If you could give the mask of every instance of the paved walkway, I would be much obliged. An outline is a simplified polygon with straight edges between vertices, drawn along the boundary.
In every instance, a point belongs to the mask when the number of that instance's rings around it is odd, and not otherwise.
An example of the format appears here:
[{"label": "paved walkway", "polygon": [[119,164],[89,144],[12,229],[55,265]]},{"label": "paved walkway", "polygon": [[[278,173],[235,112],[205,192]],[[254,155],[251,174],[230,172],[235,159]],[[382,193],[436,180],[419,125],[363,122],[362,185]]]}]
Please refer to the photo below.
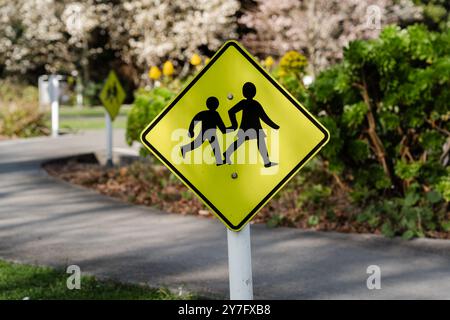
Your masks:
[{"label": "paved walkway", "polygon": [[[63,267],[75,263],[85,272],[122,281],[145,282],[153,286],[163,285],[172,288],[182,288],[217,297],[226,297],[228,289],[226,234],[225,228],[218,220],[164,213],[152,208],[131,206],[82,188],[76,187],[47,176],[40,168],[40,163],[46,159],[94,151],[102,151],[104,144],[103,131],[61,137],[56,139],[46,138],[0,142],[0,258],[23,262]],[[450,299],[450,241],[416,240],[412,241],[390,240],[374,236],[315,232],[284,228],[269,229],[262,225],[252,225],[254,288],[256,298],[294,299],[360,299],[383,298],[390,299],[441,298]],[[373,264],[380,266],[382,273],[382,290],[368,290],[366,286],[366,267]],[[115,146],[124,147],[123,131],[117,130],[115,140]]]}]

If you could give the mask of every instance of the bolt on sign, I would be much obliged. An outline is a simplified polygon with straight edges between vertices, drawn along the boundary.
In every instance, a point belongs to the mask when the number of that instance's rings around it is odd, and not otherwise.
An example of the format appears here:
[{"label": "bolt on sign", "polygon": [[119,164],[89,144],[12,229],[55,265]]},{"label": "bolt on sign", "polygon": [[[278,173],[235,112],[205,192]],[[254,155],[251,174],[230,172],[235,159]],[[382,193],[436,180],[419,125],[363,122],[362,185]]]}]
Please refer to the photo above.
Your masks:
[{"label": "bolt on sign", "polygon": [[114,71],[110,71],[105,83],[99,96],[102,103],[110,116],[111,120],[114,120],[117,115],[122,104],[126,97],[126,94],[119,80]]},{"label": "bolt on sign", "polygon": [[329,133],[303,106],[263,69],[249,53],[237,42],[229,41],[223,45],[205,67],[198,74],[141,133],[142,143],[199,197],[230,230],[239,231],[329,140]]}]

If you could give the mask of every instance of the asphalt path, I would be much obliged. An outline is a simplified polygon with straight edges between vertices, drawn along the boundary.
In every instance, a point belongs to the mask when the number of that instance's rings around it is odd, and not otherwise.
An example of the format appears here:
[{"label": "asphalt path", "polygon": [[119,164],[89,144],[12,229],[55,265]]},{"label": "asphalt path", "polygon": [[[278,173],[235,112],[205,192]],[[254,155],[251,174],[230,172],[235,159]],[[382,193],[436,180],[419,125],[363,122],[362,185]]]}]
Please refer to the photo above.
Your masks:
[{"label": "asphalt path", "polygon": [[[216,219],[170,214],[152,208],[129,205],[87,189],[71,185],[49,176],[40,168],[43,162],[51,159],[93,152],[101,156],[106,152],[104,131],[89,131],[83,133],[52,138],[39,138],[0,142],[0,258],[19,262],[60,267],[76,264],[85,273],[126,282],[145,283],[151,286],[162,286],[182,292],[190,291],[209,297],[228,297],[227,241],[225,227]],[[354,235],[283,228],[270,229],[263,225],[251,225],[252,239],[253,278],[255,298],[272,299],[450,299],[450,241],[422,239],[407,241],[371,235]],[[381,290],[368,290],[366,283],[368,277],[367,268],[372,265],[379,266],[381,273]],[[115,130],[114,145],[118,148],[126,148],[123,130]]]}]

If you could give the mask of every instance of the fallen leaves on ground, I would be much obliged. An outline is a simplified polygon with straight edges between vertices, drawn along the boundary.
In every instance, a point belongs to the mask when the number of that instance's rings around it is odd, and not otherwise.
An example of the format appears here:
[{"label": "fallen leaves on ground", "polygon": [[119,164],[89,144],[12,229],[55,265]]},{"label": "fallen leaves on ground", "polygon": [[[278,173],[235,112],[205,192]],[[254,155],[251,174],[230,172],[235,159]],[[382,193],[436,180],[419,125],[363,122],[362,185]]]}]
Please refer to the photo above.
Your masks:
[{"label": "fallen leaves on ground", "polygon": [[[107,168],[96,163],[82,163],[72,160],[64,163],[53,163],[43,166],[49,174],[73,184],[80,185],[129,203],[155,207],[166,212],[205,217],[212,217],[213,215],[207,207],[164,166],[142,161],[136,161],[130,165],[111,168]],[[359,212],[358,208],[352,205],[346,193],[336,185],[332,185],[330,195],[317,201],[301,201],[303,193],[310,192],[304,185],[303,179],[294,177],[252,220],[256,223],[266,223],[269,227],[284,226],[325,231],[336,231],[346,233],[368,233],[381,234],[380,229],[372,228],[366,223],[359,223],[356,219]],[[449,234],[433,233],[426,236],[436,238],[449,238]]]}]

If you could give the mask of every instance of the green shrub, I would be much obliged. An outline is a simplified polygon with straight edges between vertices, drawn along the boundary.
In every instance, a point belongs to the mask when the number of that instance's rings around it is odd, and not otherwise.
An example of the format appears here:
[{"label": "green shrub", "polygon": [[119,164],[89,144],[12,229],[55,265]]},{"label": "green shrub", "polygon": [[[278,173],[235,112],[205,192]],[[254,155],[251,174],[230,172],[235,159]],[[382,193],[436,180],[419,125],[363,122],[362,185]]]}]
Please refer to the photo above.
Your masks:
[{"label": "green shrub", "polygon": [[3,107],[8,104],[18,104],[23,103],[32,104],[37,106],[39,98],[38,88],[33,86],[19,83],[15,83],[8,80],[0,80],[0,96],[1,106]]},{"label": "green shrub", "polygon": [[31,137],[49,134],[48,122],[45,114],[39,110],[38,101],[38,91],[36,87],[12,83],[8,81],[0,81],[0,136],[13,137]]},{"label": "green shrub", "polygon": [[424,15],[424,19],[423,20],[426,25],[431,28],[444,30],[450,27],[450,15],[449,17],[450,4],[448,0],[414,0],[415,4],[422,6]]},{"label": "green shrub", "polygon": [[301,101],[304,101],[306,97],[306,90],[302,80],[305,74],[308,63],[306,57],[300,53],[295,51],[288,51],[280,60],[278,66],[273,69],[273,74],[288,91],[295,96]]},{"label": "green shrub", "polygon": [[88,81],[83,88],[83,101],[84,105],[89,106],[100,105],[102,104],[99,98],[102,88],[103,90],[104,83],[101,82],[97,83],[92,81]]},{"label": "green shrub", "polygon": [[384,29],[379,39],[353,42],[345,49],[343,62],[320,74],[311,88],[310,100],[308,104],[314,113],[323,115],[321,121],[331,132],[331,141],[321,152],[322,157],[329,162],[330,170],[349,186],[352,199],[364,209],[359,222],[366,222],[390,236],[401,234],[406,238],[421,236],[426,232],[446,231],[449,223],[448,205],[449,197],[449,182],[448,157],[442,152],[449,149],[450,139],[449,107],[450,95],[450,30],[440,33],[428,31],[424,26],[416,25],[403,30],[393,26]]},{"label": "green shrub", "polygon": [[[158,87],[148,91],[140,88],[136,93],[134,102],[131,109],[128,114],[126,133],[126,142],[130,145],[135,141],[140,142],[140,135],[143,129],[155,118],[174,96],[173,92],[165,88]],[[146,155],[146,149],[141,147],[141,154]]]}]

